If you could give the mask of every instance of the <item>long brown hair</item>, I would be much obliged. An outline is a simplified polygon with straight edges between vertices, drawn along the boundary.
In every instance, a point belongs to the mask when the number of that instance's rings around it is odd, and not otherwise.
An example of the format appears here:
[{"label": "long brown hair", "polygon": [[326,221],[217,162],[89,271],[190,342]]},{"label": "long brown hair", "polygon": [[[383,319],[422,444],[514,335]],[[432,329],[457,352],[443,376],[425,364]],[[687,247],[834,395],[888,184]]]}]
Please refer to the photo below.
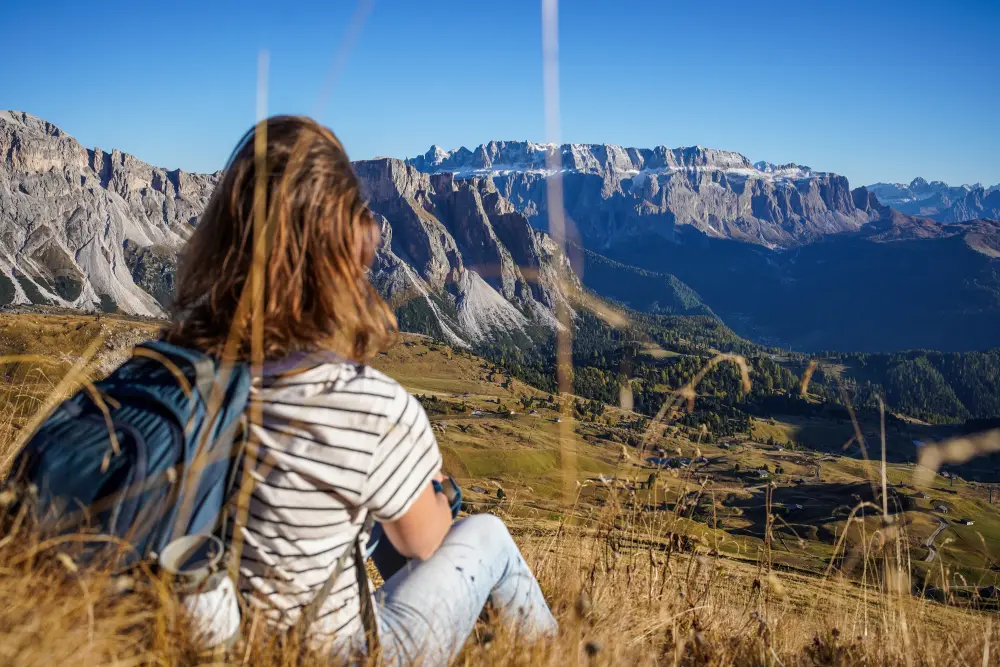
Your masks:
[{"label": "long brown hair", "polygon": [[[266,120],[265,182],[266,186],[266,238],[256,241],[263,244],[263,357],[275,360],[295,351],[332,350],[360,362],[367,361],[395,333],[396,323],[392,313],[365,276],[379,244],[379,229],[363,199],[359,183],[342,145],[331,130],[306,117],[277,116]],[[254,202],[257,173],[255,158],[256,128],[251,128],[238,143],[198,225],[185,246],[180,262],[170,324],[162,332],[167,340],[221,356],[233,331],[233,343],[228,350],[240,359],[250,359],[250,285],[254,259]]]}]

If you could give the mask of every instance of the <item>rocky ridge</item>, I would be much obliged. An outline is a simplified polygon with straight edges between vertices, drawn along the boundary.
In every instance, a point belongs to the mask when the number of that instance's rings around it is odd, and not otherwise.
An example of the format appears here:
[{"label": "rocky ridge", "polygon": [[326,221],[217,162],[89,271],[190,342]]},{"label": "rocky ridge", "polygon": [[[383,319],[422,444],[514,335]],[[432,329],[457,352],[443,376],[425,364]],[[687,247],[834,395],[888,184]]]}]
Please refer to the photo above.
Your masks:
[{"label": "rocky ridge", "polygon": [[425,301],[437,319],[445,338],[478,341],[538,324],[553,328],[555,305],[564,298],[558,279],[561,268],[574,287],[578,285],[570,266],[549,236],[534,229],[526,218],[485,179],[456,180],[452,174],[428,175],[397,159],[386,158],[353,163],[365,190],[370,207],[381,218],[383,245],[373,269],[373,279],[394,305],[414,298]]},{"label": "rocky ridge", "polygon": [[150,293],[169,294],[172,284],[173,253],[189,235],[220,174],[191,174],[154,167],[118,150],[87,149],[57,127],[30,114],[0,110],[0,304],[42,304],[91,310],[116,310],[139,315],[160,315],[163,305]]},{"label": "rocky ridge", "polygon": [[793,247],[828,235],[856,231],[883,214],[878,207],[856,205],[856,201],[870,203],[865,189],[852,191],[845,177],[793,164],[779,165],[763,162],[753,164],[740,153],[699,147],[638,149],[606,144],[543,144],[515,141],[493,141],[471,150],[464,147],[448,152],[435,145],[427,153],[406,162],[428,174],[451,173],[457,179],[486,179],[539,229],[547,228],[546,178],[558,172],[564,181],[566,211],[585,246],[599,250],[628,242],[650,233],[672,240],[692,229],[709,237],[731,239],[773,247]]}]

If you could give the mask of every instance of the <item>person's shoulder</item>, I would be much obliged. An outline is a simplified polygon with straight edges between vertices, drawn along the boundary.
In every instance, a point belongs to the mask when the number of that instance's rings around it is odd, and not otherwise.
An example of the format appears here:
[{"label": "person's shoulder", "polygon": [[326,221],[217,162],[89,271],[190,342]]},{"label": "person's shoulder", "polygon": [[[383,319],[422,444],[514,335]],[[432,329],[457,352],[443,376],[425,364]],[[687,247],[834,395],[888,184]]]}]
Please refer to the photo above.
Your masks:
[{"label": "person's shoulder", "polygon": [[280,377],[264,387],[260,395],[263,402],[326,410],[331,420],[356,422],[360,419],[377,419],[381,426],[369,421],[364,428],[374,429],[381,433],[395,425],[417,419],[411,413],[422,411],[419,402],[396,380],[367,365],[346,361],[330,361],[315,365],[301,372]]},{"label": "person's shoulder", "polygon": [[362,397],[371,404],[383,406],[383,411],[392,421],[396,421],[415,404],[419,408],[419,403],[398,381],[368,365],[360,364],[351,364],[343,373],[334,390],[346,396],[355,396]]},{"label": "person's shoulder", "polygon": [[360,364],[349,364],[341,376],[343,381],[342,389],[349,392],[362,390],[379,392],[387,397],[396,398],[400,396],[405,396],[407,392],[398,381],[368,365]]},{"label": "person's shoulder", "polygon": [[343,386],[345,391],[381,392],[387,398],[391,397],[393,408],[388,412],[399,417],[394,421],[411,422],[427,421],[427,416],[420,401],[395,379],[367,365],[357,365],[354,370],[355,376]]},{"label": "person's shoulder", "polygon": [[400,391],[404,391],[397,381],[367,365],[345,360],[331,360],[317,363],[275,376],[265,378],[265,387],[274,390],[312,386],[323,389],[327,393],[331,392],[356,390],[360,387],[369,388],[381,387],[384,394],[394,394]]}]

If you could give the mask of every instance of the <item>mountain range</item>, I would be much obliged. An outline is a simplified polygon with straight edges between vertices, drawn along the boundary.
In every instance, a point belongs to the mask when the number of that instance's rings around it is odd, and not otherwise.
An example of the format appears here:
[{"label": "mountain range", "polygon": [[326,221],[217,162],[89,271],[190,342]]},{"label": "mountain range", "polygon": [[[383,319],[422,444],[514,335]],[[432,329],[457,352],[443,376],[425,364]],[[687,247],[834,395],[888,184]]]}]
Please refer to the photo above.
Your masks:
[{"label": "mountain range", "polygon": [[[739,153],[698,147],[641,149],[597,144],[545,144],[493,141],[473,150],[432,148],[424,155],[409,159],[382,158],[353,163],[371,208],[381,223],[383,243],[370,277],[395,307],[403,328],[431,333],[458,345],[475,346],[499,340],[533,341],[558,326],[554,314],[560,301],[578,309],[573,295],[582,288],[633,309],[659,314],[719,317],[740,335],[768,344],[802,350],[978,349],[993,346],[1000,317],[999,236],[994,221],[919,218],[887,205],[889,186],[851,189],[845,177],[793,164],[752,163]],[[186,241],[220,176],[161,169],[120,151],[85,148],[56,126],[24,112],[0,112],[0,307],[43,305],[159,316],[170,301],[178,249]],[[557,173],[562,182],[569,240],[565,252],[548,235],[547,187]],[[998,194],[984,189],[983,203]]]},{"label": "mountain range", "polygon": [[851,189],[845,177],[794,164],[752,163],[741,154],[699,147],[639,149],[605,145],[554,145],[525,142],[491,142],[475,148],[446,151],[438,147],[406,162],[430,174],[452,173],[456,179],[491,182],[536,228],[547,228],[547,179],[560,174],[571,242],[588,249],[573,263],[585,287],[637,309],[655,311],[670,293],[672,302],[683,292],[722,319],[740,335],[766,344],[801,350],[891,351],[916,348],[951,350],[983,349],[996,345],[1000,313],[1000,279],[996,271],[1000,245],[997,223],[987,220],[942,221],[908,215],[884,204],[866,187]]},{"label": "mountain range", "polygon": [[894,183],[878,183],[868,186],[882,204],[889,206],[903,213],[930,218],[942,222],[962,222],[984,218],[995,220],[1000,219],[1000,184],[987,187],[980,184],[952,186],[940,181],[929,182],[917,176],[908,184]]},{"label": "mountain range", "polygon": [[[55,125],[26,113],[0,111],[0,287],[0,306],[47,306],[161,316],[172,295],[178,251],[195,226],[221,174],[196,174],[160,169],[117,150],[86,149]],[[554,311],[564,292],[558,288],[558,266],[566,261],[548,236],[537,230],[485,181],[460,181],[447,174],[430,176],[398,160],[384,159],[354,163],[369,203],[382,225],[383,242],[370,277],[398,309],[403,325],[431,332],[461,346],[539,326],[550,329],[556,325]]]},{"label": "mountain range", "polygon": [[855,231],[883,213],[864,189],[852,193],[846,178],[792,164],[777,166],[762,162],[755,165],[739,153],[699,147],[642,149],[596,144],[571,144],[559,146],[529,142],[493,142],[471,150],[464,148],[448,152],[436,146],[408,163],[427,173],[452,173],[459,179],[488,179],[537,227],[546,229],[548,221],[546,186],[549,177],[558,171],[563,181],[566,211],[582,243],[596,252],[649,233],[674,241],[686,230],[695,230],[711,238],[726,238],[775,248],[801,245],[835,233]]}]

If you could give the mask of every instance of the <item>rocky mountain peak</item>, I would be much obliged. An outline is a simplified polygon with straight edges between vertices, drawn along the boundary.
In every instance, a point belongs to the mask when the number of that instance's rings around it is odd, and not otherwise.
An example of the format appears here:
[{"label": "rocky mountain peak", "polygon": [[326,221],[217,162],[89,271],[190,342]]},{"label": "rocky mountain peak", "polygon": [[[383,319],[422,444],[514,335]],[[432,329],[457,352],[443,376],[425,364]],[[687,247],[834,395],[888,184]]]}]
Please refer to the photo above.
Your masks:
[{"label": "rocky mountain peak", "polygon": [[379,158],[353,163],[367,200],[371,203],[378,204],[402,199],[425,199],[431,189],[429,176],[401,160],[393,158]]},{"label": "rocky mountain peak", "polygon": [[150,293],[169,293],[172,282],[172,252],[190,235],[219,175],[192,174],[155,168],[119,150],[84,149],[74,138],[52,124],[22,111],[1,111],[0,120],[0,224],[0,305],[36,303],[87,309],[122,310],[133,314],[158,315],[163,307]]},{"label": "rocky mountain peak", "polygon": [[490,338],[492,331],[524,330],[531,323],[555,326],[553,309],[561,298],[559,270],[569,268],[546,235],[536,230],[486,179],[456,179],[452,172],[427,174],[399,160],[383,159],[358,162],[354,165],[374,213],[391,224],[391,232],[383,228],[383,246],[372,275],[375,283],[395,302],[423,302],[434,315],[442,335],[459,345]]},{"label": "rocky mountain peak", "polygon": [[0,121],[7,125],[16,125],[21,127],[28,131],[54,137],[60,137],[65,135],[60,128],[53,124],[29,113],[12,110],[0,110]]}]

